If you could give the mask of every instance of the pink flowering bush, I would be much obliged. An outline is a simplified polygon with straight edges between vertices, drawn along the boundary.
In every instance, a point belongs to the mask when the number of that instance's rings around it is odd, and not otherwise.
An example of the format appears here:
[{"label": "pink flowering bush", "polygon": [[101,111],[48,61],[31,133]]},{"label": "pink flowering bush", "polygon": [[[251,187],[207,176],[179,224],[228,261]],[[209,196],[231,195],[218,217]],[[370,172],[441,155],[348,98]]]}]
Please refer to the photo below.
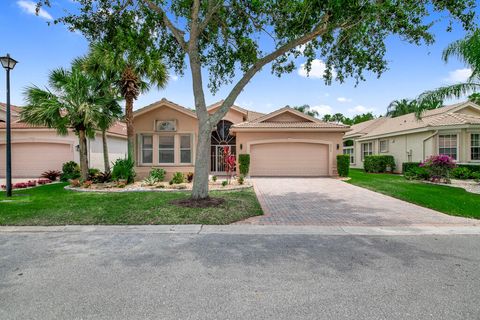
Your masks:
[{"label": "pink flowering bush", "polygon": [[457,166],[453,158],[447,155],[435,155],[431,156],[421,163],[420,166],[426,169],[432,182],[441,182],[450,183],[450,174],[452,170]]}]

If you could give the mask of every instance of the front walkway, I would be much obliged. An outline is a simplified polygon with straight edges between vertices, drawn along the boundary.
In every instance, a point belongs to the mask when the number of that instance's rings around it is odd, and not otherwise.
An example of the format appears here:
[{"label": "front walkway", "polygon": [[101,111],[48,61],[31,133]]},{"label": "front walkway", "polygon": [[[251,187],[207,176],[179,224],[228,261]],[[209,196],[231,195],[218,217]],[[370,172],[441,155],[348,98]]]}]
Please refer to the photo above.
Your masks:
[{"label": "front walkway", "polygon": [[264,216],[254,217],[237,223],[241,224],[280,225],[310,225],[333,226],[420,226],[479,225],[477,220],[450,216],[375,192],[349,184],[340,180],[328,178],[254,178],[254,184],[257,195],[264,212]]}]

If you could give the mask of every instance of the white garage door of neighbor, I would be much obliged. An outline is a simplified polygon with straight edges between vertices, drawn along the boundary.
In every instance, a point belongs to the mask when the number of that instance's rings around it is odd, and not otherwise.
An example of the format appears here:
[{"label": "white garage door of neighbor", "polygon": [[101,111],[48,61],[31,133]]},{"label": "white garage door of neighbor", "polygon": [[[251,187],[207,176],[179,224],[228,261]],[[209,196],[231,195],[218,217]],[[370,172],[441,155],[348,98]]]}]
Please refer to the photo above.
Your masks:
[{"label": "white garage door of neighbor", "polygon": [[[12,146],[12,178],[37,178],[44,172],[48,170],[61,170],[63,163],[73,160],[73,153],[72,146],[67,144],[41,143],[14,143]],[[5,145],[0,145],[0,157],[4,161],[6,152]],[[3,164],[0,168],[0,176],[5,178],[5,167]]]},{"label": "white garage door of neighbor", "polygon": [[328,146],[323,144],[301,143],[289,143],[274,143],[253,145],[250,147],[251,161],[250,176],[325,176],[329,175],[328,164]]}]

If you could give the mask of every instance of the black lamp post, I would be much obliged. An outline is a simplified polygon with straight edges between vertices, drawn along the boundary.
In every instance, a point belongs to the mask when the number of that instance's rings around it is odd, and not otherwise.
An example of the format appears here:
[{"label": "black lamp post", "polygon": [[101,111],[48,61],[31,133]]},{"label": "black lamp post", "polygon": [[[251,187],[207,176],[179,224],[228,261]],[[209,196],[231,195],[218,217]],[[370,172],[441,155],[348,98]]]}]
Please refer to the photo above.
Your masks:
[{"label": "black lamp post", "polygon": [[5,68],[6,72],[6,96],[7,94],[6,103],[6,193],[7,197],[12,197],[12,189],[11,166],[11,117],[10,112],[11,107],[10,104],[10,70],[13,70],[17,62],[17,61],[11,58],[9,54],[5,55],[7,56],[0,57],[0,61],[1,65]]}]

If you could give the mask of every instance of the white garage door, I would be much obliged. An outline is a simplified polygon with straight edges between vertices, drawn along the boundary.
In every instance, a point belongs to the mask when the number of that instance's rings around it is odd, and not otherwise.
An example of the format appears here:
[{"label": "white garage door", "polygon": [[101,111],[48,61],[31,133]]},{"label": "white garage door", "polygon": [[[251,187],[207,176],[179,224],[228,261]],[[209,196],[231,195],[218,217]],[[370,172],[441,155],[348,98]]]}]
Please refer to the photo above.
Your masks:
[{"label": "white garage door", "polygon": [[[14,143],[12,146],[12,178],[38,178],[44,171],[51,170],[61,170],[63,163],[69,161],[73,160],[73,153],[72,146],[65,144],[43,143]],[[5,145],[0,145],[0,155],[1,159],[0,164],[0,176],[5,178],[5,151]]]},{"label": "white garage door", "polygon": [[325,176],[329,175],[328,164],[328,146],[323,144],[301,143],[296,142],[286,143],[275,143],[252,145],[250,149],[251,156],[250,175],[253,176]]}]

